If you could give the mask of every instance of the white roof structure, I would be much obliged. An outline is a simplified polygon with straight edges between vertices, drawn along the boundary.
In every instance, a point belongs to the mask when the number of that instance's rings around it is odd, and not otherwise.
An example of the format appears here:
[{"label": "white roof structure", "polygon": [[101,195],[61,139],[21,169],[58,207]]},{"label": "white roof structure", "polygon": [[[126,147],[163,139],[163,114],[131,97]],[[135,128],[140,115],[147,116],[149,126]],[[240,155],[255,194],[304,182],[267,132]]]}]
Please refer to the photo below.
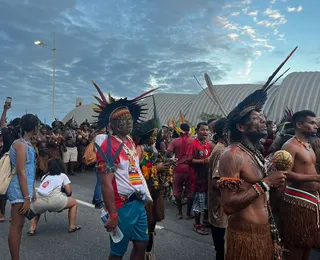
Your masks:
[{"label": "white roof structure", "polygon": [[[301,110],[308,109],[313,111],[320,116],[320,72],[293,72],[285,77],[281,85],[273,86],[268,92],[268,101],[263,109],[269,120],[278,120],[283,117],[284,112],[287,107],[295,112]],[[222,114],[218,106],[212,102],[210,94],[208,89],[196,94],[187,94],[159,93],[154,95],[159,118],[162,124],[166,124],[169,120],[174,119],[178,120],[180,111],[182,112],[186,120],[195,126],[200,121],[199,117],[202,112],[210,114]],[[253,91],[262,87],[262,85],[248,84],[232,84],[228,85],[215,85],[216,91],[225,109],[229,112],[240,102]],[[91,110],[92,105],[83,105],[73,109],[64,117],[63,122],[67,122],[73,115],[78,125],[87,119],[89,122],[93,122],[95,113]],[[150,97],[141,102],[146,104],[145,108],[149,108],[146,120],[153,117],[153,102],[151,97]]]}]

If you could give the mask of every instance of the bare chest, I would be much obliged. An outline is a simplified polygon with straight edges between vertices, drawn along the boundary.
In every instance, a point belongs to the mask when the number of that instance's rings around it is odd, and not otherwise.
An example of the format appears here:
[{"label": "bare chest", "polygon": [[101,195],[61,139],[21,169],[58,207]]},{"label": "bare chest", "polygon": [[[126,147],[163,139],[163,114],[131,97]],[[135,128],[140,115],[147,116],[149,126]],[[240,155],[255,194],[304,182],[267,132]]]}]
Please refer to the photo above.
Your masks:
[{"label": "bare chest", "polygon": [[242,166],[240,173],[240,178],[249,183],[255,183],[259,181],[265,177],[264,174],[263,170],[264,166],[264,163],[262,162],[257,161],[248,156],[245,156],[243,165]]}]

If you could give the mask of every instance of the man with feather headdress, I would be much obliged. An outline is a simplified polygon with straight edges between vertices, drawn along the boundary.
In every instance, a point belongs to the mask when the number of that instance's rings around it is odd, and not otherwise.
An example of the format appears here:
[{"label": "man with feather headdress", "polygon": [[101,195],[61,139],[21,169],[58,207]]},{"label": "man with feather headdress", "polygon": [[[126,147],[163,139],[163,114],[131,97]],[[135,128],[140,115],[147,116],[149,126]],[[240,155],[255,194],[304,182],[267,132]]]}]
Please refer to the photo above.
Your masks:
[{"label": "man with feather headdress", "polygon": [[267,135],[265,117],[260,112],[267,99],[267,91],[272,84],[271,81],[297,48],[295,48],[287,58],[276,70],[270,77],[262,89],[257,90],[246,98],[240,103],[228,114],[225,129],[229,134],[231,144],[224,151],[219,160],[219,165],[218,169],[220,178],[217,185],[221,192],[221,203],[226,214],[230,215],[228,219],[228,226],[226,232],[226,260],[236,260],[240,259],[251,260],[266,260],[281,259],[282,252],[280,245],[280,237],[276,228],[272,214],[268,195],[271,188],[278,188],[284,185],[286,176],[285,178],[284,172],[273,172],[268,175],[265,160],[260,151],[261,146],[260,139]]},{"label": "man with feather headdress", "polygon": [[127,249],[129,242],[133,241],[133,250],[131,256],[132,259],[145,259],[145,251],[149,241],[148,230],[147,217],[145,209],[145,204],[152,202],[152,199],[139,165],[140,163],[135,144],[130,136],[133,130],[133,126],[137,127],[141,122],[141,116],[145,114],[145,110],[139,102],[148,92],[132,100],[125,98],[116,100],[109,95],[109,101],[105,98],[102,92],[94,82],[93,83],[102,98],[96,97],[99,103],[94,109],[98,114],[98,128],[102,129],[110,126],[112,132],[100,146],[96,146],[97,150],[97,168],[100,174],[103,198],[109,217],[105,223],[105,227],[108,232],[115,232],[118,225],[124,236],[119,243],[115,243],[110,238],[111,248],[109,260],[118,259],[122,259]]}]

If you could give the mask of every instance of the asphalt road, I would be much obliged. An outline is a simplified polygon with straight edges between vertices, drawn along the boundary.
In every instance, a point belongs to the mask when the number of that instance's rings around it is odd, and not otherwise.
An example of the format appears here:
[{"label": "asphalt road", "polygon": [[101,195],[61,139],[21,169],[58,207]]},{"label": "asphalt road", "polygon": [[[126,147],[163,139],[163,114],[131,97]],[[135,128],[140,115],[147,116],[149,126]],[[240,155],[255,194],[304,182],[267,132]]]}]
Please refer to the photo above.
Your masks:
[{"label": "asphalt road", "polygon": [[[27,233],[29,225],[27,221],[23,231],[21,250],[21,260],[40,260],[44,259],[49,260],[60,259],[75,260],[84,260],[88,259],[93,260],[107,259],[109,251],[109,238],[99,217],[100,211],[92,207],[91,203],[95,181],[95,174],[92,172],[88,172],[71,176],[73,192],[73,196],[85,203],[79,204],[77,223],[83,227],[79,232],[68,234],[67,212],[47,214],[47,223],[42,216],[37,229],[37,235],[33,237],[29,237]],[[175,217],[176,211],[176,206],[168,201],[166,204],[166,219],[158,225],[156,239],[156,250],[157,260],[213,260],[215,257],[211,235],[207,236],[202,236],[192,231],[192,221],[182,220],[177,221]],[[10,260],[9,250],[7,242],[7,236],[10,222],[6,221],[5,223],[0,223],[0,260]],[[315,253],[310,260],[320,260],[320,253]],[[127,255],[123,259],[129,259],[131,249],[130,245]],[[7,205],[7,218],[8,218],[11,206]]]}]

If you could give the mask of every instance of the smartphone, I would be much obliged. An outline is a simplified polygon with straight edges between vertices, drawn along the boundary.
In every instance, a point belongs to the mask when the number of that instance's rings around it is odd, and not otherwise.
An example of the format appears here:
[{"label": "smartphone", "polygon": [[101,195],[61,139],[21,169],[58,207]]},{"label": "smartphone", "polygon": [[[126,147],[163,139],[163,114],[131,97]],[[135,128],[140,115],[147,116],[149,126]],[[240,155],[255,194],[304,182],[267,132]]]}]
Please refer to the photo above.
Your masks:
[{"label": "smartphone", "polygon": [[11,106],[12,98],[13,97],[7,97],[5,103],[6,103],[10,106]]},{"label": "smartphone", "polygon": [[28,213],[27,211],[24,215],[28,220],[32,220],[35,216],[35,213],[30,209]]}]

